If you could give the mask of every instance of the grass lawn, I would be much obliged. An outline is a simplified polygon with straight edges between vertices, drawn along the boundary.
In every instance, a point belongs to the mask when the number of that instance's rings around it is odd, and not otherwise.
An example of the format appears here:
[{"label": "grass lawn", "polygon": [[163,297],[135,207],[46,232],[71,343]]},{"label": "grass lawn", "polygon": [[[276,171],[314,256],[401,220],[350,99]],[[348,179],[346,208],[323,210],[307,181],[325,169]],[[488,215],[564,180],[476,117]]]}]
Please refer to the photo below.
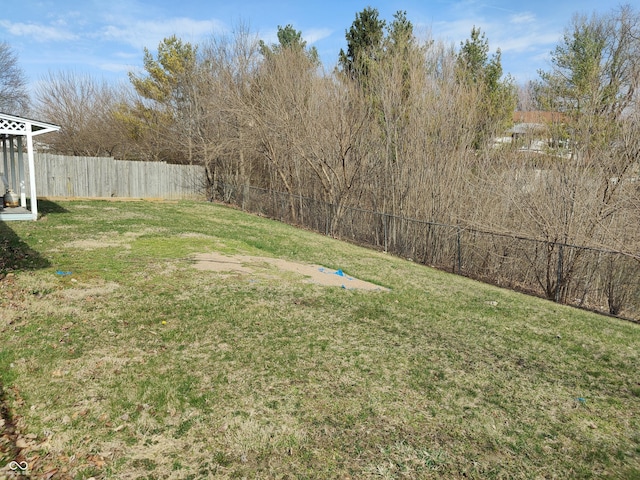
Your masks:
[{"label": "grass lawn", "polygon": [[[486,285],[218,205],[193,202],[151,202],[63,201],[42,203],[43,218],[37,222],[1,223],[0,306],[0,377],[9,423],[15,425],[14,445],[0,450],[0,477],[12,478],[11,461],[27,462],[31,478],[73,479],[330,478],[597,478],[640,479],[640,326]],[[210,271],[195,268],[194,254],[211,253],[274,258],[335,269],[391,290],[367,291],[311,284],[303,275],[254,260],[247,271]]]}]

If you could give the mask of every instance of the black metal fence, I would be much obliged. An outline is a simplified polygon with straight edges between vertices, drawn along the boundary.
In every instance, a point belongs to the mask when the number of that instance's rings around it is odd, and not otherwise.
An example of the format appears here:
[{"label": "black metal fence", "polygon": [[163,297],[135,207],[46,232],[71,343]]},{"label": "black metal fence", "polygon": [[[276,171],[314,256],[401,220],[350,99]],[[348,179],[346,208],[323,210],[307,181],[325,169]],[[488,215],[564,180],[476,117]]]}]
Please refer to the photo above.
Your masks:
[{"label": "black metal fence", "polygon": [[621,252],[542,240],[420,220],[358,208],[333,205],[317,199],[249,186],[234,186],[219,182],[216,191],[225,201],[239,206],[244,210],[306,227],[322,233],[380,249],[404,258],[504,287],[547,298],[554,301],[640,321],[640,256]]}]

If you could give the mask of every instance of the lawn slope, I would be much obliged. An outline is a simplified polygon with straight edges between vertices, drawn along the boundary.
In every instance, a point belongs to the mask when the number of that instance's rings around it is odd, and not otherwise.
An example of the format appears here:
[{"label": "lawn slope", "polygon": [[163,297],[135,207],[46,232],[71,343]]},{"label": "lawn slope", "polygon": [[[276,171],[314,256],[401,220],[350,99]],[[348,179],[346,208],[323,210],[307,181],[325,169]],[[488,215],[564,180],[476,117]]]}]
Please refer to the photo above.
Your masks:
[{"label": "lawn slope", "polygon": [[[43,204],[44,217],[38,222],[10,223],[13,243],[0,285],[0,379],[16,430],[18,451],[0,452],[0,478],[11,461],[27,462],[33,478],[162,478],[640,478],[640,433],[639,326],[486,285],[218,205],[193,202],[141,202],[69,201]],[[281,270],[254,257],[275,258],[338,270],[390,290],[370,291],[317,285],[301,274]],[[208,271],[195,268],[195,255],[207,253],[253,257],[249,271]]]}]

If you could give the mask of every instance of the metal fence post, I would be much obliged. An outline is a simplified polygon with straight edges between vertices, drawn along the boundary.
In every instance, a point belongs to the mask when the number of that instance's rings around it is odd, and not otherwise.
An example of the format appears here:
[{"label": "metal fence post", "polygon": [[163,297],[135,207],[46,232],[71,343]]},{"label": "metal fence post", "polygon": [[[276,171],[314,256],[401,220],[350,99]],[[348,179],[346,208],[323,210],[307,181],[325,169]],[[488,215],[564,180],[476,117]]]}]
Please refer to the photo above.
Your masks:
[{"label": "metal fence post", "polygon": [[384,253],[388,252],[388,217],[386,213],[383,213],[383,225],[384,245]]},{"label": "metal fence post", "polygon": [[562,279],[563,261],[563,245],[559,244],[558,256],[557,279],[555,298],[555,300],[558,304],[560,301],[560,288]]},{"label": "metal fence post", "polygon": [[459,276],[461,273],[461,229],[458,225],[457,230],[457,272]]}]

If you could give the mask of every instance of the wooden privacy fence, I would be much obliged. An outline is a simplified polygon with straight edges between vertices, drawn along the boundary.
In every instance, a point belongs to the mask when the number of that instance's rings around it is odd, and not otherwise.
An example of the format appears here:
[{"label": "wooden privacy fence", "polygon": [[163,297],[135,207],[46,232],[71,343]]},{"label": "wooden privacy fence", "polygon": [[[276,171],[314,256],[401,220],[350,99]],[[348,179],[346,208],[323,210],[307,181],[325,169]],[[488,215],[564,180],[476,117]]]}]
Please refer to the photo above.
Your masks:
[{"label": "wooden privacy fence", "polygon": [[204,168],[200,166],[168,164],[164,162],[151,162],[116,160],[110,157],[84,157],[64,156],[45,153],[35,153],[35,178],[38,197],[90,197],[103,198],[112,197],[135,198],[190,199],[204,199],[203,188]]}]

